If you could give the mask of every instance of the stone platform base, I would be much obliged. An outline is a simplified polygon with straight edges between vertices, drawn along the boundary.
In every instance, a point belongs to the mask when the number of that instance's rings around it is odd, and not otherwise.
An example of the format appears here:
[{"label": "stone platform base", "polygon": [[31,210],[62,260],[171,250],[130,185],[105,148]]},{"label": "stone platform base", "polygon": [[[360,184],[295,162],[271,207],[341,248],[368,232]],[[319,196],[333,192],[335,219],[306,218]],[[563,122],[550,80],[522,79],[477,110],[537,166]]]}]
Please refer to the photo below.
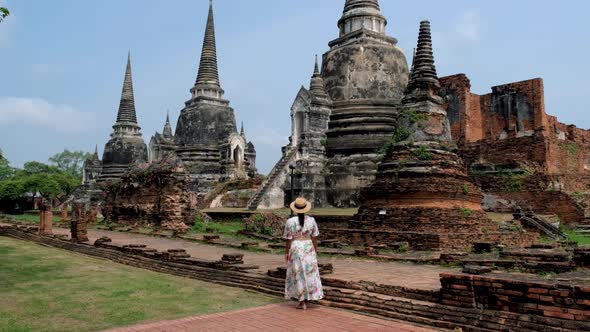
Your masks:
[{"label": "stone platform base", "polygon": [[445,234],[422,232],[408,232],[384,230],[335,229],[323,229],[321,237],[325,239],[333,239],[341,243],[349,245],[364,246],[386,245],[402,242],[407,242],[411,250],[432,251],[471,251],[474,242],[491,242],[507,246],[523,247],[535,244],[539,239],[539,233],[503,232],[477,233],[449,233]]}]

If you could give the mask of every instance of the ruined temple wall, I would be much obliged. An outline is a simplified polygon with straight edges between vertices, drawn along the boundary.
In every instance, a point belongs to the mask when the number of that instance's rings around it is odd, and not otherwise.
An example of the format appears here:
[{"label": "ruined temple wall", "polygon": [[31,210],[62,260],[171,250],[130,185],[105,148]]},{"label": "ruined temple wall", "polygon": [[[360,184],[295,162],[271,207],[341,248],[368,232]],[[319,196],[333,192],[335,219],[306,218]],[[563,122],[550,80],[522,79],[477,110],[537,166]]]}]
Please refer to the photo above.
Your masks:
[{"label": "ruined temple wall", "polygon": [[545,113],[544,98],[544,91],[542,78],[506,84],[492,87],[492,93],[481,96],[480,100],[484,139],[501,139],[509,137],[533,136],[536,130],[545,128],[547,124],[547,117]]},{"label": "ruined temple wall", "polygon": [[554,214],[558,216],[562,222],[568,224],[581,222],[584,218],[584,211],[575,201],[570,193],[587,190],[587,185],[590,181],[590,176],[568,175],[548,175],[540,173],[532,174],[474,174],[472,176],[473,180],[484,192],[492,194],[496,197],[513,202],[524,209],[530,209],[540,214]]},{"label": "ruined temple wall", "polygon": [[470,92],[471,86],[470,82],[466,75],[462,74],[452,75],[439,79],[443,88],[443,92],[447,97],[447,116],[450,123],[452,135],[455,141],[470,142],[478,141],[484,138],[481,107],[481,96],[474,94]]},{"label": "ruined temple wall", "polygon": [[468,168],[478,162],[489,163],[499,165],[512,165],[516,164],[520,161],[525,161],[529,164],[533,165],[541,171],[546,171],[547,142],[543,137],[535,136],[526,136],[528,137],[511,138],[500,140],[487,139],[474,143],[469,143],[460,147],[459,153]]},{"label": "ruined temple wall", "polygon": [[447,96],[447,111],[454,141],[461,147],[462,155],[469,166],[476,159],[495,164],[511,164],[515,162],[535,162],[546,174],[580,174],[590,170],[590,131],[559,122],[556,117],[545,114],[544,87],[543,80],[539,78],[492,87],[492,92],[484,95],[478,95],[471,92],[471,83],[465,74],[459,74],[442,78],[443,93]]},{"label": "ruined temple wall", "polygon": [[448,99],[447,106],[448,115],[452,130],[454,140],[459,143],[466,143],[489,139],[496,139],[512,137],[532,136],[536,131],[547,127],[549,120],[545,113],[543,80],[539,78],[492,87],[492,93],[481,95],[471,93],[471,83],[465,74],[458,74],[440,79],[443,90]]},{"label": "ruined temple wall", "polygon": [[555,116],[548,116],[547,135],[550,139],[548,162],[548,167],[551,174],[560,174],[585,173],[590,171],[590,131],[579,128],[573,125],[569,125],[559,122]]},{"label": "ruined temple wall", "polygon": [[129,225],[154,224],[154,225],[169,224],[192,223],[198,201],[198,197],[194,192],[187,190],[187,183],[183,176],[169,176],[165,182],[159,184],[155,181],[127,186],[116,184],[108,190],[103,208],[105,219],[110,222]]}]

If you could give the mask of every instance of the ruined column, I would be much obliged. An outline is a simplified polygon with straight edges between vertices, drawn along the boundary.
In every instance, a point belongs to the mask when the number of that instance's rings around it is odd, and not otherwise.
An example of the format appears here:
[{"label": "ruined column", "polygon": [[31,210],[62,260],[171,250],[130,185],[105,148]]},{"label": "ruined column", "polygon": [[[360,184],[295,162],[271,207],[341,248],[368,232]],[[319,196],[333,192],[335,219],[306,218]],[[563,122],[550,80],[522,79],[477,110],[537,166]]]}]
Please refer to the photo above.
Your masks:
[{"label": "ruined column", "polygon": [[64,204],[61,209],[60,212],[60,221],[62,222],[66,222],[68,218],[68,208],[66,204]]},{"label": "ruined column", "polygon": [[98,204],[94,203],[92,203],[90,209],[90,211],[88,215],[88,224],[90,225],[94,225],[97,223],[97,219],[99,208]]},{"label": "ruined column", "polygon": [[52,235],[52,222],[53,216],[52,209],[52,205],[44,200],[40,204],[40,214],[39,235]]},{"label": "ruined column", "polygon": [[87,234],[87,225],[86,204],[82,202],[73,203],[71,226],[71,236],[72,242],[88,242],[89,240]]}]

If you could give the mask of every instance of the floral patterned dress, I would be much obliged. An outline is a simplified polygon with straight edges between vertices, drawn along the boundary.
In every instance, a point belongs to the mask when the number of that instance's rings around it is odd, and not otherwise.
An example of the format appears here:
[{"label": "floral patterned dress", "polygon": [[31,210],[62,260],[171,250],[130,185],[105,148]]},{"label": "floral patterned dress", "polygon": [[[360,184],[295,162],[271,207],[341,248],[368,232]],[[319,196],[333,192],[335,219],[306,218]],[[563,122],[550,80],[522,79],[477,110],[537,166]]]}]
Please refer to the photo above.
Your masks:
[{"label": "floral patterned dress", "polygon": [[285,286],[285,299],[292,299],[313,301],[322,299],[324,297],[317,261],[317,256],[310,237],[319,237],[319,230],[314,218],[306,216],[303,228],[299,224],[298,217],[290,218],[285,225],[284,238],[292,241],[288,257],[286,281]]}]

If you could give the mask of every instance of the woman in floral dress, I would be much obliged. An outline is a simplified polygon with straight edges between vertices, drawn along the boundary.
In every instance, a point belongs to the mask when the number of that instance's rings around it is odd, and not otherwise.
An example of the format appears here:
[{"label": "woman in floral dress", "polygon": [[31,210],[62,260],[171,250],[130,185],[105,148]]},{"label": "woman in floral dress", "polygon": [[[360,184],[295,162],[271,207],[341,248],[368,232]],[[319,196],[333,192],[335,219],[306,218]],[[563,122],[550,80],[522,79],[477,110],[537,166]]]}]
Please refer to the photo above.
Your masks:
[{"label": "woman in floral dress", "polygon": [[319,300],[323,298],[323,291],[321,283],[317,260],[317,238],[319,235],[319,230],[314,218],[304,214],[311,209],[311,203],[303,198],[297,198],[290,206],[297,216],[289,219],[286,223],[284,233],[284,239],[286,240],[285,257],[287,264],[287,271],[285,289],[285,299],[295,299],[299,301],[298,309],[306,309],[306,302]]}]

